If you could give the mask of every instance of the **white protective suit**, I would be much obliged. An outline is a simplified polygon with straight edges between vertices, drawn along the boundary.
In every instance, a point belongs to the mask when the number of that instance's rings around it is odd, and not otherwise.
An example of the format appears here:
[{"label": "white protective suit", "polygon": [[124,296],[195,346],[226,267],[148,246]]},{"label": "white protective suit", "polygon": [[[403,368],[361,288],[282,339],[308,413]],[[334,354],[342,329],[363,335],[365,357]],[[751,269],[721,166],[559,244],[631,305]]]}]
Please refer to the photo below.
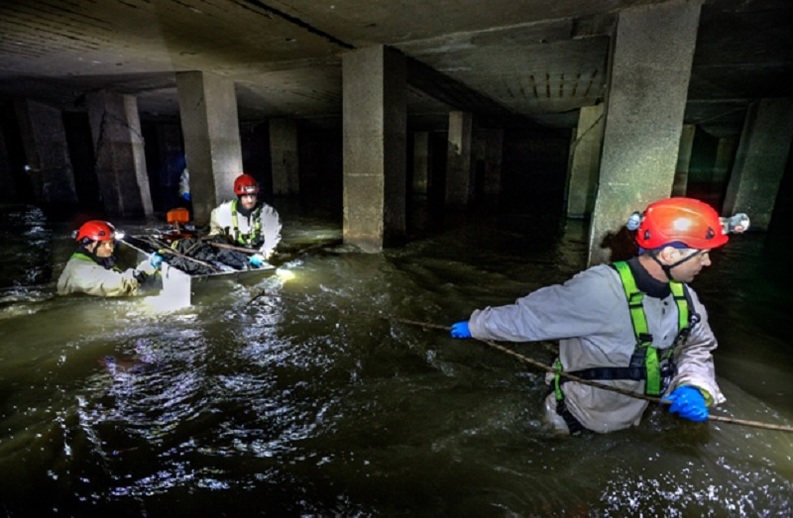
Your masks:
[{"label": "white protective suit", "polygon": [[[469,320],[470,333],[476,338],[518,342],[546,340],[559,340],[559,358],[563,370],[567,372],[596,367],[627,367],[637,343],[622,282],[616,269],[609,265],[597,265],[579,273],[563,284],[542,288],[518,300],[514,304],[474,311]],[[587,429],[601,434],[637,425],[648,405],[647,401],[568,380],[562,384],[565,404],[572,415]],[[706,311],[693,290],[687,286],[691,301],[689,311],[699,315],[699,322],[692,325],[688,339],[673,352],[678,371],[670,382],[667,393],[682,385],[691,385],[705,391],[707,403],[718,404],[725,400],[716,382],[711,352],[718,346],[709,324]],[[652,347],[668,348],[678,335],[678,309],[671,293],[663,299],[644,294],[643,303],[649,333],[653,336]],[[545,401],[548,417],[558,430],[567,431],[567,425],[557,413],[555,396],[552,392]],[[644,394],[645,380],[605,380],[597,382]],[[649,275],[634,259],[629,262],[634,270],[638,267],[649,279]],[[545,380],[550,383],[555,376],[549,373]],[[637,277],[638,288],[646,292]],[[653,281],[662,288],[663,284]]]},{"label": "white protective suit", "polygon": [[91,295],[110,297],[133,295],[138,293],[139,283],[135,276],[136,272],[142,272],[148,275],[154,273],[155,269],[148,260],[144,260],[134,269],[130,268],[122,272],[116,269],[108,269],[97,263],[87,255],[81,252],[75,252],[70,258],[59,278],[57,284],[57,294],[66,295],[77,293],[83,293]]},{"label": "white protective suit", "polygon": [[[278,213],[274,208],[262,202],[249,216],[245,216],[236,210],[236,227],[234,221],[233,212],[238,204],[238,200],[232,200],[223,203],[211,211],[209,235],[225,235],[236,245],[251,248],[257,247],[266,260],[272,255],[281,239],[280,231],[282,227]],[[255,228],[255,218],[260,219],[260,235],[250,235]]]},{"label": "white protective suit", "polygon": [[178,187],[178,192],[179,196],[184,198],[186,195],[190,195],[189,170],[185,167],[182,172],[180,176]]}]

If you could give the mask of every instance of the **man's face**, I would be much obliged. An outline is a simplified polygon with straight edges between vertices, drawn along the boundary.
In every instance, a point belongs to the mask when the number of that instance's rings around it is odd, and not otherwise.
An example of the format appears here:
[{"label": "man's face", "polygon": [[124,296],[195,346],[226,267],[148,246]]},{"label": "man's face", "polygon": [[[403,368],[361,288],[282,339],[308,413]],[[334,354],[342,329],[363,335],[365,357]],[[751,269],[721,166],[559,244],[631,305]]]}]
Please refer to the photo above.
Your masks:
[{"label": "man's face", "polygon": [[100,258],[107,258],[112,256],[114,251],[115,243],[113,240],[102,241],[94,242],[93,247],[93,251],[96,256]]},{"label": "man's face", "polygon": [[249,210],[253,209],[257,202],[257,194],[245,194],[240,196],[240,201],[244,209]]},{"label": "man's face", "polygon": [[710,250],[705,250],[685,249],[683,250],[678,250],[679,256],[675,262],[688,258],[682,263],[674,267],[671,271],[675,280],[686,283],[691,282],[701,271],[705,267],[711,265],[709,254]]}]

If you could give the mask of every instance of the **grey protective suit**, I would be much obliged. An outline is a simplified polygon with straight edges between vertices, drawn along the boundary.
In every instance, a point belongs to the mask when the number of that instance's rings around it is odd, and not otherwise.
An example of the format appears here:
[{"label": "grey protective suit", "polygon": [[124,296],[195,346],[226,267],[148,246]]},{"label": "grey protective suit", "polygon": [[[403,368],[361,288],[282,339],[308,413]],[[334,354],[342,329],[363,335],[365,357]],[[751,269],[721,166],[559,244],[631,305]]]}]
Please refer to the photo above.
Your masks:
[{"label": "grey protective suit", "polygon": [[[636,340],[625,294],[618,272],[610,265],[598,265],[581,272],[563,284],[545,287],[517,300],[514,304],[474,311],[468,325],[474,338],[520,342],[546,340],[559,340],[559,356],[564,372],[596,367],[627,367],[636,345]],[[583,426],[595,432],[604,433],[638,425],[648,401],[571,381],[562,384],[567,408]],[[688,310],[697,312],[701,320],[693,326],[685,343],[677,346],[674,355],[678,370],[667,389],[667,393],[682,385],[694,386],[706,392],[706,400],[713,404],[719,404],[725,400],[716,382],[711,352],[718,346],[708,322],[706,310],[690,286],[688,290],[692,302]],[[652,347],[668,348],[678,335],[678,310],[671,294],[663,299],[644,296],[643,303],[649,332],[653,338]],[[551,393],[546,400],[546,410],[553,425],[559,430],[568,431],[565,422],[556,412],[555,396]],[[644,380],[610,380],[599,382],[644,394]],[[550,383],[555,375],[549,373],[545,379]]]}]

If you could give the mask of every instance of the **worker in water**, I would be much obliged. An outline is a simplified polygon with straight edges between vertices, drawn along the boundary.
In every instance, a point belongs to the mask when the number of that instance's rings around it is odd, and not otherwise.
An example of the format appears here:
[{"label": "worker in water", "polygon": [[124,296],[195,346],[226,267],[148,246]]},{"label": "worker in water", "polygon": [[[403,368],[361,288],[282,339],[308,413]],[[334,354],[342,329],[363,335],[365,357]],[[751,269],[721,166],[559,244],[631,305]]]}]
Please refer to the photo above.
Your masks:
[{"label": "worker in water", "polygon": [[709,407],[722,403],[725,399],[716,381],[712,353],[718,344],[709,325],[706,311],[695,292],[688,285],[704,267],[712,265],[708,252],[728,242],[728,232],[742,232],[748,228],[748,217],[742,214],[724,221],[708,204],[689,198],[668,198],[650,204],[642,214],[634,214],[639,255],[627,261],[593,266],[581,272],[563,284],[544,287],[518,299],[514,304],[475,310],[468,321],[455,323],[451,328],[451,337],[486,339],[520,342],[559,339],[559,355],[554,364],[556,373],[547,373],[548,393],[545,403],[546,413],[555,429],[576,435],[587,431],[606,433],[638,425],[649,401],[568,379],[562,373],[627,391],[666,399],[671,412],[685,419],[698,422],[709,419]]},{"label": "worker in water", "polygon": [[242,174],[235,179],[234,189],[237,199],[225,202],[220,205],[213,210],[210,217],[210,236],[224,235],[230,244],[259,251],[249,257],[250,266],[261,267],[272,255],[281,238],[280,233],[282,226],[278,214],[274,208],[259,199],[259,187],[255,179],[250,174]]},{"label": "worker in water", "polygon": [[129,268],[123,271],[116,267],[114,254],[116,241],[123,238],[123,234],[117,231],[111,223],[99,220],[92,220],[83,224],[75,234],[78,247],[68,261],[57,282],[57,291],[60,296],[76,293],[83,293],[91,295],[112,297],[138,294],[140,286],[147,278],[158,270],[162,262],[162,256],[155,252],[135,268]]}]

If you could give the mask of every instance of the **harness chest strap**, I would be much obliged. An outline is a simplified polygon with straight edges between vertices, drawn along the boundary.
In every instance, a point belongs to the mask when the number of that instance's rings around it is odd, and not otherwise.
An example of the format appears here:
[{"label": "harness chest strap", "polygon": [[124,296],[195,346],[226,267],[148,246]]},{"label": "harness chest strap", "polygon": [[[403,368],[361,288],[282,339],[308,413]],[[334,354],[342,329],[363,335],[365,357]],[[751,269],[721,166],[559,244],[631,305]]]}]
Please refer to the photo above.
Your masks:
[{"label": "harness chest strap", "polygon": [[[661,367],[662,361],[670,361],[674,350],[674,345],[660,352],[652,344],[653,336],[649,334],[646,317],[642,303],[644,295],[637,287],[628,263],[621,261],[614,263],[621,280],[628,304],[636,340],[636,344],[629,367],[603,367],[580,370],[570,373],[582,378],[595,380],[624,379],[645,380],[645,394],[659,397],[663,389]],[[672,280],[670,288],[678,310],[678,334],[675,340],[675,344],[681,343],[687,337],[690,327],[690,312],[683,284]],[[564,398],[560,385],[566,381],[559,374],[562,370],[561,362],[556,362],[557,372],[553,387],[557,401]]]},{"label": "harness chest strap", "polygon": [[252,246],[258,240],[262,233],[261,230],[261,219],[259,215],[261,208],[257,207],[251,214],[253,225],[249,234],[243,234],[239,232],[237,206],[238,200],[233,200],[231,205],[232,221],[236,242],[245,246]]}]

